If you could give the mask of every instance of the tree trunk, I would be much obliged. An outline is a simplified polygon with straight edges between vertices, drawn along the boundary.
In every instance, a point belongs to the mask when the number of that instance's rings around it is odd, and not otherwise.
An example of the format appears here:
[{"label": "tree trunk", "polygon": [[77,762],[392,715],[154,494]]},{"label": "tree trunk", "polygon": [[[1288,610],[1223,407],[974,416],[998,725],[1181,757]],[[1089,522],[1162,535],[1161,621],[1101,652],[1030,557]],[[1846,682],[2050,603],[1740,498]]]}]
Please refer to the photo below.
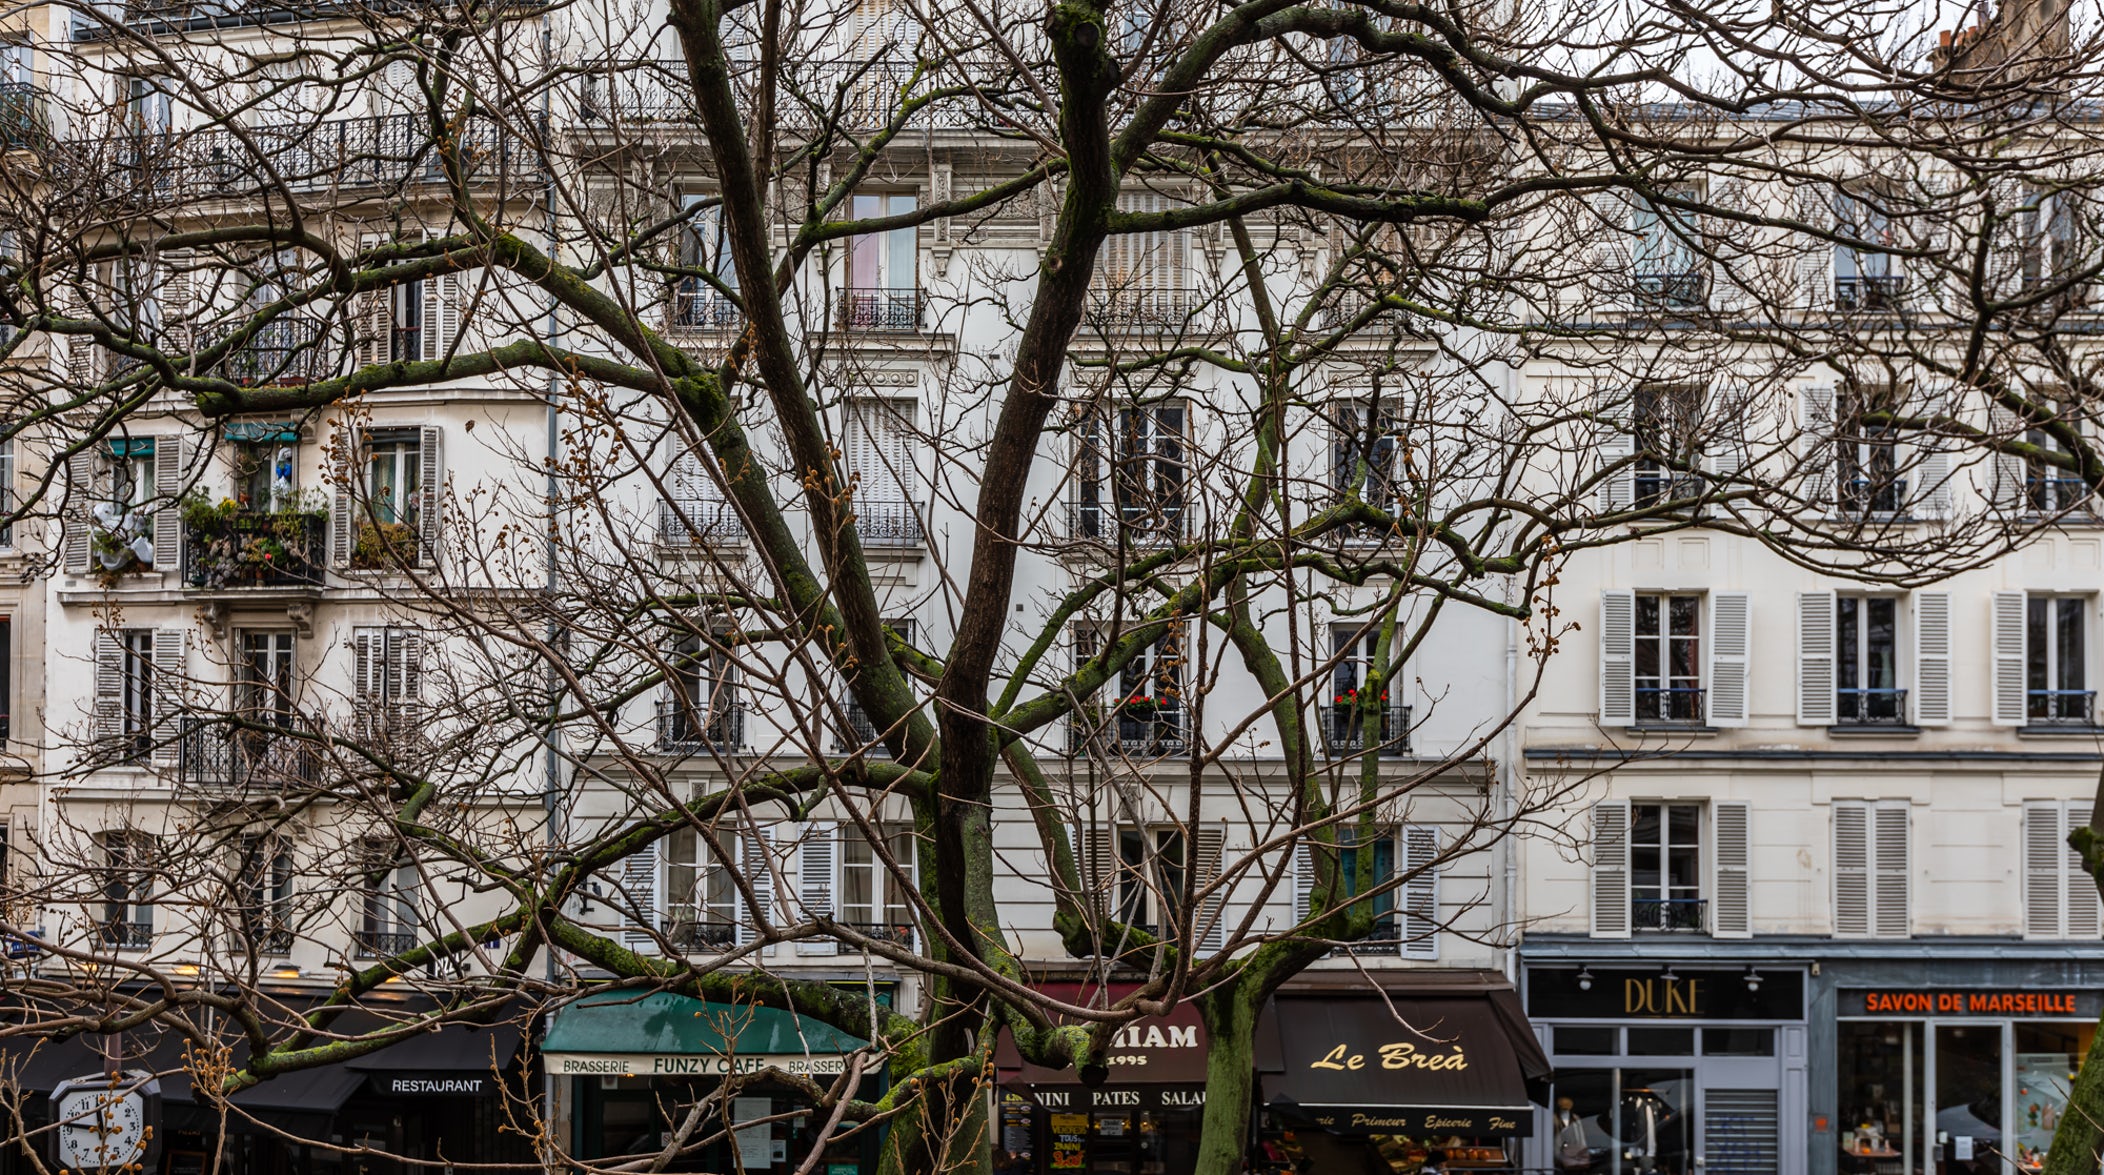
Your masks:
[{"label": "tree trunk", "polygon": [[1232,1175],[1240,1170],[1245,1155],[1252,1107],[1255,1030],[1262,1002],[1247,995],[1256,985],[1234,981],[1196,1000],[1208,1033],[1206,1093],[1196,1167],[1196,1175]]}]

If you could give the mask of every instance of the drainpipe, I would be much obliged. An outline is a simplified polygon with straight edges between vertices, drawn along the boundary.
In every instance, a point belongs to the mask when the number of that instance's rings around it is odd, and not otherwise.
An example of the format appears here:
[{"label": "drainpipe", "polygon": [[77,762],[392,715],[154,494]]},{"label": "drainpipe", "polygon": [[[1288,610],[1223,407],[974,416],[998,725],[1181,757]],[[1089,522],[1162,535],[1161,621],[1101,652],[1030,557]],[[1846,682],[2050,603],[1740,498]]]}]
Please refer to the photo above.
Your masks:
[{"label": "drainpipe", "polygon": [[[546,465],[545,502],[551,517],[547,530],[545,590],[552,596],[559,584],[558,563],[558,529],[553,523],[561,500],[557,473],[560,427],[561,379],[557,371],[547,376],[546,403]],[[560,735],[552,720],[559,707],[552,689],[550,707],[551,723],[547,733],[544,763],[544,839],[551,861],[566,838],[561,803]],[[558,212],[552,174],[545,179],[544,200],[547,255],[553,263],[559,260]],[[544,1068],[542,1080],[543,1123],[554,1123],[558,1104],[557,1078]],[[540,100],[540,135],[544,145],[551,131],[554,115],[551,90],[544,86]],[[545,333],[551,345],[561,337],[562,325],[558,300],[549,294]],[[540,19],[543,61],[553,60],[553,20],[545,8]],[[552,991],[558,978],[555,951],[544,945],[545,976]],[[546,630],[549,648],[557,648],[560,634],[553,619]],[[551,684],[560,681],[552,667],[549,672]]]}]

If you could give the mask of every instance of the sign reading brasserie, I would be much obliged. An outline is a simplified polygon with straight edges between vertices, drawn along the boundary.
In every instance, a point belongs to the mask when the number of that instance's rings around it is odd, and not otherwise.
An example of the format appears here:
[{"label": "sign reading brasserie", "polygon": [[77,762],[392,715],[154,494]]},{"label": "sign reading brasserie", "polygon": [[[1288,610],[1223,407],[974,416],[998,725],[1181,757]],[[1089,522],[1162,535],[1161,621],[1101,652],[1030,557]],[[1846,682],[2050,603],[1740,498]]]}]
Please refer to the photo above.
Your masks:
[{"label": "sign reading brasserie", "polygon": [[729,1056],[718,1054],[569,1054],[544,1054],[549,1070],[556,1075],[595,1076],[717,1076],[752,1073],[771,1066],[792,1074],[821,1076],[845,1073],[845,1058],[839,1055],[772,1055],[758,1054]]},{"label": "sign reading brasserie", "polygon": [[1526,979],[1528,1016],[1540,1019],[1573,1018],[1629,1019],[1800,1020],[1804,1017],[1804,972],[1783,968],[1756,971],[1759,982],[1750,987],[1746,970],[1675,968],[1670,976],[1664,968],[1530,968]]},{"label": "sign reading brasserie", "polygon": [[2096,1019],[2104,1006],[2104,998],[2094,993],[2065,990],[1978,989],[1943,989],[1930,988],[1874,989],[1843,989],[1840,993],[1840,1016],[1888,1016],[1991,1015],[2062,1016]]}]

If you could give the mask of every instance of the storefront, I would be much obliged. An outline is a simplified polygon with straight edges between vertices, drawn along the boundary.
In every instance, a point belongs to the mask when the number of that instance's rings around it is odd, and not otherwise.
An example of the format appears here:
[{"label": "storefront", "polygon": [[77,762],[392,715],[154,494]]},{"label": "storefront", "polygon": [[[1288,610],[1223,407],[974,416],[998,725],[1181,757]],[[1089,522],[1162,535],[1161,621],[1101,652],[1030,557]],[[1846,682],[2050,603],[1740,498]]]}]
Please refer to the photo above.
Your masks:
[{"label": "storefront", "polygon": [[1556,1075],[1551,1099],[1528,1146],[1527,1165],[1573,1175],[1687,1175],[1699,1168],[1711,1175],[1776,1175],[1803,1170],[1807,1100],[1807,975],[1803,965],[1718,966],[1631,960],[1527,966],[1524,973],[1527,1013],[1543,1036]]},{"label": "storefront", "polygon": [[[1085,1085],[1073,1069],[1052,1069],[1024,1063],[1004,1034],[997,1056],[1000,1079],[1001,1149],[1029,1159],[1028,1170],[1048,1175],[1173,1175],[1194,1169],[1205,1094],[1207,1035],[1197,1008],[1186,1001],[1165,1017],[1141,1019],[1117,1030],[1107,1059],[1110,1075],[1101,1085]],[[1108,1006],[1138,990],[1135,984],[1090,985],[1049,983],[1038,985],[1050,997],[1079,1006]]]},{"label": "storefront", "polygon": [[[551,1077],[569,1082],[572,1144],[579,1159],[596,1160],[651,1157],[679,1137],[705,1138],[729,1129],[723,1139],[685,1152],[661,1170],[679,1172],[740,1169],[753,1175],[790,1172],[805,1160],[823,1120],[814,1118],[800,1095],[785,1087],[761,1083],[737,1091],[724,1113],[703,1108],[704,1099],[728,1076],[771,1068],[824,1081],[846,1073],[848,1055],[866,1048],[868,1043],[815,1020],[771,1007],[711,1003],[672,993],[608,993],[585,998],[554,1013],[541,1048],[543,1065]],[[817,1169],[827,1175],[858,1175],[876,1168],[876,1141],[872,1133],[829,1147]],[[867,1076],[853,1096],[874,1097],[882,1076]]]},{"label": "storefront", "polygon": [[1519,1167],[1518,1142],[1533,1130],[1535,1101],[1545,1096],[1550,1069],[1512,989],[1495,976],[1470,974],[1443,976],[1420,974],[1374,992],[1366,988],[1282,991],[1270,1008],[1259,1038],[1260,1117],[1257,1145],[1259,1161],[1274,1170],[1362,1171],[1415,1172],[1435,1149],[1444,1152],[1449,1171],[1507,1171]]}]

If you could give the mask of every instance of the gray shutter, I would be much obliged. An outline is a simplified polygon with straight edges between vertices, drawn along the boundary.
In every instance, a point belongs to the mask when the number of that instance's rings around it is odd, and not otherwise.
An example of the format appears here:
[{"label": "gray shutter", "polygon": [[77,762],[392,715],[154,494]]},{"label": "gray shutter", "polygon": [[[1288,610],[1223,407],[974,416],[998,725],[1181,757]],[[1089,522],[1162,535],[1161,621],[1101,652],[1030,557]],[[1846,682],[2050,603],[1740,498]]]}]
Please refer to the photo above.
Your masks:
[{"label": "gray shutter", "polygon": [[1750,804],[1744,801],[1716,801],[1712,807],[1713,818],[1715,875],[1714,898],[1711,904],[1712,934],[1720,938],[1751,938],[1750,883]]},{"label": "gray shutter", "polygon": [[384,664],[384,647],[379,647],[384,640],[384,630],[372,628],[359,628],[354,630],[352,639],[353,661],[353,701],[363,706],[369,706],[378,702],[384,690],[376,687],[376,668]]},{"label": "gray shutter", "polygon": [[1594,855],[1592,870],[1592,937],[1627,938],[1631,931],[1630,853],[1628,840],[1630,809],[1626,800],[1596,802],[1592,808],[1592,844]]},{"label": "gray shutter", "polygon": [[2027,711],[2026,676],[2026,595],[2021,592],[1997,592],[1992,595],[1991,641],[1993,705],[1992,718],[1996,725],[2019,726],[2025,724]]},{"label": "gray shutter", "polygon": [[[2066,866],[2065,876],[2065,895],[2066,935],[2069,939],[2094,941],[2104,936],[2104,903],[2100,903],[2100,894],[2096,881],[2085,869],[2081,856],[2065,844],[2063,837]],[[2089,825],[2092,818],[2092,807],[2089,803],[2072,802],[2066,807],[2065,833],[2070,836],[2075,830]]]},{"label": "gray shutter", "polygon": [[1835,500],[1833,485],[1834,389],[1831,385],[1813,385],[1802,389],[1802,413],[1801,428],[1805,481],[1805,500],[1817,515],[1831,513]]},{"label": "gray shutter", "polygon": [[425,426],[420,429],[419,444],[420,477],[421,485],[418,522],[419,565],[428,568],[435,568],[439,561],[442,513],[444,496],[444,469],[442,457],[442,429],[437,426]]},{"label": "gray shutter", "polygon": [[187,463],[184,458],[185,439],[178,435],[156,437],[154,452],[154,506],[152,529],[155,569],[162,571],[180,571],[181,513],[178,503],[182,490]]},{"label": "gray shutter", "polygon": [[1910,932],[1910,805],[1904,801],[1880,803],[1872,808],[1875,866],[1873,915],[1875,936],[1883,938],[1905,938]]},{"label": "gray shutter", "polygon": [[1914,630],[1914,685],[1911,708],[1913,723],[1924,726],[1944,726],[1951,722],[1951,664],[1950,621],[1951,599],[1949,592],[1918,592],[1913,595]]},{"label": "gray shutter", "polygon": [[1867,806],[1861,803],[1836,801],[1833,806],[1834,935],[1848,937],[1864,937],[1871,933],[1871,883],[1869,817]]},{"label": "gray shutter", "polygon": [[1626,591],[1609,591],[1602,594],[1600,635],[1599,700],[1600,722],[1609,725],[1629,725],[1635,722],[1633,670],[1634,630],[1634,593]]},{"label": "gray shutter", "polygon": [[2026,803],[2023,810],[2024,864],[2024,935],[2030,938],[2049,939],[2061,937],[2064,931],[2062,894],[2066,886],[2064,863],[2071,855],[2065,844],[2065,831],[2062,825],[2064,806],[2057,802]]},{"label": "gray shutter", "polygon": [[1829,726],[1836,721],[1835,631],[1836,605],[1834,591],[1801,592],[1798,597],[1798,637],[1797,722],[1802,725]]},{"label": "gray shutter", "polygon": [[[812,821],[801,826],[797,860],[799,920],[836,916],[837,872],[839,857],[837,843],[842,827],[834,821]],[[840,944],[833,937],[800,939],[795,952],[802,955],[832,955],[839,952]]]},{"label": "gray shutter", "polygon": [[190,250],[173,250],[159,255],[153,270],[159,280],[152,294],[159,314],[160,336],[154,344],[166,355],[187,354],[195,342],[195,327],[205,316],[207,309],[200,297],[195,267],[198,259]]},{"label": "gray shutter", "polygon": [[62,556],[64,568],[72,572],[86,572],[89,566],[93,524],[89,511],[98,492],[97,459],[92,452],[77,452],[67,458],[68,483],[67,492],[67,508],[63,516]]},{"label": "gray shutter", "polygon": [[[1220,881],[1225,848],[1226,824],[1220,821],[1205,821],[1195,828],[1194,888]],[[1224,950],[1228,938],[1229,922],[1225,886],[1196,906],[1194,936],[1199,951],[1210,953]]]},{"label": "gray shutter", "polygon": [[152,634],[152,684],[154,725],[152,759],[157,766],[173,767],[178,760],[179,744],[174,735],[178,725],[171,717],[180,710],[186,675],[186,630],[171,628],[156,628]]},{"label": "gray shutter", "polygon": [[672,921],[664,908],[659,842],[653,842],[624,859],[618,884],[620,892],[616,905],[621,914],[621,942],[627,949],[643,954],[658,954],[660,946],[658,931]]},{"label": "gray shutter", "polygon": [[125,656],[119,629],[101,628],[95,633],[95,687],[92,717],[92,735],[96,740],[106,742],[118,738],[122,732]]},{"label": "gray shutter", "polygon": [[1291,869],[1293,912],[1296,923],[1306,921],[1312,914],[1312,902],[1316,881],[1314,856],[1307,844],[1296,844],[1292,852]]},{"label": "gray shutter", "polygon": [[1709,724],[1720,727],[1736,727],[1747,725],[1750,710],[1750,598],[1745,592],[1715,592],[1711,598],[1711,633],[1707,698]]},{"label": "gray shutter", "polygon": [[1399,928],[1403,937],[1400,953],[1405,958],[1434,959],[1439,957],[1439,931],[1441,924],[1438,891],[1439,876],[1435,863],[1439,853],[1438,831],[1434,826],[1412,825],[1399,830],[1398,856],[1409,878],[1401,887],[1397,903],[1401,916]]},{"label": "gray shutter", "polygon": [[1091,820],[1079,827],[1079,835],[1074,844],[1083,890],[1081,900],[1099,934],[1102,923],[1108,919],[1111,906],[1109,895],[1116,885],[1110,853],[1110,838]]}]

